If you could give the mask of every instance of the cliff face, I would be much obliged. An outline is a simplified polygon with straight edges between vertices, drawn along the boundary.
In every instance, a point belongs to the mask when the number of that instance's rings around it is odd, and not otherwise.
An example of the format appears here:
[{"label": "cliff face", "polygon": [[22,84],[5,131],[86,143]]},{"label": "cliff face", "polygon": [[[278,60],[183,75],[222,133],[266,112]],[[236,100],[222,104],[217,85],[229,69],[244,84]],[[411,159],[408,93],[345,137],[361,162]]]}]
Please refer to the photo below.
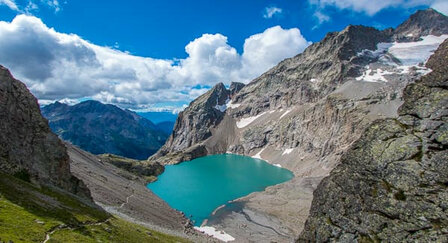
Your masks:
[{"label": "cliff face", "polygon": [[86,198],[90,198],[90,192],[81,181],[70,174],[69,158],[65,147],[56,135],[52,133],[48,125],[47,120],[42,117],[36,98],[30,93],[24,84],[14,78],[6,68],[0,66],[0,170],[5,173],[10,174],[35,183],[50,186],[55,186]]},{"label": "cliff face", "polygon": [[241,89],[245,85],[240,83],[232,83],[229,91],[221,82],[195,100],[183,111],[179,114],[172,133],[165,144],[150,160],[156,160],[165,163],[177,163],[183,161],[190,160],[210,153],[203,143],[212,136],[212,130],[223,120],[228,103],[231,97]]},{"label": "cliff face", "polygon": [[[426,10],[415,14],[397,30],[378,31],[373,28],[361,26],[349,26],[340,32],[329,33],[323,40],[310,46],[301,54],[283,61],[276,66],[248,84],[233,96],[219,123],[202,129],[210,131],[209,135],[199,143],[191,143],[190,147],[179,149],[167,143],[165,148],[179,155],[174,159],[170,156],[161,156],[155,159],[163,163],[179,163],[189,149],[202,147],[201,153],[188,153],[188,159],[209,154],[228,152],[259,157],[273,164],[278,164],[294,172],[296,176],[293,180],[270,188],[263,192],[253,194],[237,201],[242,205],[242,210],[233,211],[212,226],[225,231],[238,239],[250,238],[254,240],[291,241],[299,235],[307,218],[316,185],[339,163],[341,155],[345,153],[352,143],[358,139],[367,126],[378,118],[398,118],[397,108],[403,103],[402,96],[404,87],[430,71],[422,65],[448,34],[448,18],[432,10]],[[408,35],[407,31],[412,31],[414,39],[400,39],[398,35]],[[437,19],[437,25],[424,24]],[[428,38],[435,41],[432,45],[425,42]],[[248,212],[252,212],[252,218],[247,219]],[[192,128],[203,124],[191,124]],[[427,33],[436,35],[426,37]],[[410,42],[404,45],[399,42]]]},{"label": "cliff face", "polygon": [[433,71],[416,82],[407,86],[404,92],[404,103],[399,110],[400,116],[396,119],[379,120],[369,127],[342,158],[340,163],[318,187],[315,192],[310,216],[302,233],[299,241],[343,241],[366,240],[379,241],[383,240],[400,242],[405,241],[447,241],[448,219],[447,191],[448,175],[448,41],[445,41],[430,59],[427,64]]},{"label": "cliff face", "polygon": [[157,151],[164,143],[168,135],[164,132],[160,131],[158,127],[148,120],[139,116],[135,113],[128,110],[123,110],[113,105],[109,105],[103,104],[97,101],[89,100],[73,106],[69,106],[58,102],[46,106],[42,108],[42,114],[48,119],[51,129],[63,139],[85,150],[95,154],[99,154],[110,153],[134,159],[146,159]]}]

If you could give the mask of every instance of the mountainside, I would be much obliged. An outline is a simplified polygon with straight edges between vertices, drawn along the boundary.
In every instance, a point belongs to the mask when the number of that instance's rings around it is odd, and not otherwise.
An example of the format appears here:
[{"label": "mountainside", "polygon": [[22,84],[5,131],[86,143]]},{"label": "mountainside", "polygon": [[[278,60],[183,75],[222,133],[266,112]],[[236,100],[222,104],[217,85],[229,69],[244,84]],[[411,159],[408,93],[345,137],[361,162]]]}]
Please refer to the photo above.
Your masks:
[{"label": "mountainside", "polygon": [[342,156],[341,163],[323,180],[314,193],[313,203],[310,216],[300,237],[300,242],[349,241],[385,241],[402,242],[406,241],[443,242],[448,241],[447,187],[448,181],[448,41],[445,41],[425,65],[433,71],[414,83],[407,86],[404,92],[404,104],[399,108],[399,118],[377,121],[367,129],[359,140],[354,143],[347,153]]},{"label": "mountainside", "polygon": [[53,187],[57,187],[84,198],[91,202],[89,191],[81,181],[72,175],[70,171],[69,158],[64,145],[55,134],[52,133],[46,120],[42,116],[36,99],[29,91],[24,84],[14,78],[8,70],[0,65],[0,171],[7,174],[12,175],[33,183]]},{"label": "mountainside", "polygon": [[308,47],[303,53],[283,61],[230,96],[220,84],[191,103],[178,119],[171,137],[158,153],[149,159],[165,163],[176,163],[205,155],[227,152],[260,157],[272,164],[278,164],[294,172],[295,178],[290,181],[250,195],[237,201],[243,209],[229,212],[227,216],[211,225],[239,239],[251,239],[255,241],[291,241],[299,235],[308,216],[315,188],[339,162],[341,156],[375,119],[398,117],[398,108],[402,103],[402,90],[410,83],[432,71],[423,65],[429,57],[448,36],[448,18],[432,9],[417,12],[396,29],[379,30],[363,26],[349,26],[340,32],[329,33],[323,40]]},{"label": "mountainside", "polygon": [[89,100],[73,106],[69,106],[58,102],[46,106],[42,108],[42,114],[48,119],[51,129],[63,139],[85,150],[95,154],[109,153],[135,159],[146,159],[160,148],[164,143],[168,135],[164,132],[159,130],[152,122],[139,116],[135,113],[127,110],[123,110],[113,105],[106,105],[96,101]]},{"label": "mountainside", "polygon": [[[96,170],[83,171],[83,175],[77,174],[76,164],[80,159],[73,155],[73,149],[69,145],[69,151],[59,138],[50,130],[47,120],[42,117],[36,98],[30,93],[24,84],[14,78],[6,68],[0,66],[0,134],[0,212],[0,242],[187,242],[184,238],[166,235],[158,232],[113,216],[94,203],[99,201],[97,197],[97,187],[91,186],[91,180],[86,180],[86,184],[78,178],[88,177],[94,173],[101,173]],[[166,232],[173,229],[179,229],[177,235],[184,236],[183,231],[185,218],[147,190],[137,177],[133,183],[141,185],[132,187],[131,180],[122,178],[123,185],[115,186],[114,189],[119,191],[123,188],[140,188],[139,193],[135,193],[135,197],[143,195],[152,204],[138,203],[147,207],[143,210],[137,208],[136,212],[144,212],[141,217],[143,222],[156,222],[156,228]],[[112,198],[118,202],[118,198],[126,197],[126,193],[113,198],[113,193],[102,193],[103,198]],[[118,168],[109,165],[108,171],[112,174],[117,173]],[[109,183],[116,181],[116,177],[111,176]],[[123,176],[133,177],[122,170]],[[119,211],[126,210],[127,206],[123,205]],[[109,180],[105,176],[96,179],[100,179]],[[96,157],[93,163],[100,163]],[[86,153],[78,149],[77,153]],[[84,161],[88,158],[84,155]]]}]

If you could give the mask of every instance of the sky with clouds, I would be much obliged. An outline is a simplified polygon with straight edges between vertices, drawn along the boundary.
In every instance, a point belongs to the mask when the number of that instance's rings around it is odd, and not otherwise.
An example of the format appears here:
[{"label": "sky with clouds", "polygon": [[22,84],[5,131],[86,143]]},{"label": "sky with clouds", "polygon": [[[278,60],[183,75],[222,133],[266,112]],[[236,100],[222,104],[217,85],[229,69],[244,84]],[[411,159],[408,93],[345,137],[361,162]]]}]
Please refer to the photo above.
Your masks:
[{"label": "sky with clouds", "polygon": [[59,100],[71,104],[87,99],[93,99],[137,110],[165,110],[177,111],[218,82],[229,84],[233,81],[247,83],[284,59],[299,54],[313,42],[319,41],[328,31],[337,31],[349,24],[364,24],[379,28],[394,27],[403,21],[415,10],[430,7],[448,15],[448,0],[362,0],[246,1],[218,1],[212,4],[208,1],[199,0],[192,6],[191,1],[142,1],[116,1],[0,0],[0,64],[10,69],[14,76],[24,82],[43,105]]}]

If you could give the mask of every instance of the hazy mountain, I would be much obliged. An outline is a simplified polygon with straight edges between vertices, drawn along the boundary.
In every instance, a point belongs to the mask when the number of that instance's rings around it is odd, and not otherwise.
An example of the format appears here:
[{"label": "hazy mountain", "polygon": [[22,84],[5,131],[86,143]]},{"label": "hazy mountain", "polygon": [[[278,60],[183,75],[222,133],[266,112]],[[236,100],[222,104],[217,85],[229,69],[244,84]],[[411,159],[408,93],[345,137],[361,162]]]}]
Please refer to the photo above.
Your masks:
[{"label": "hazy mountain", "polygon": [[103,104],[97,101],[90,100],[71,106],[57,102],[46,106],[42,108],[42,114],[48,119],[51,129],[63,139],[81,148],[94,154],[98,154],[109,153],[135,159],[146,159],[160,148],[165,141],[168,135],[166,132],[162,131],[150,121],[128,110],[122,110],[116,106]]}]

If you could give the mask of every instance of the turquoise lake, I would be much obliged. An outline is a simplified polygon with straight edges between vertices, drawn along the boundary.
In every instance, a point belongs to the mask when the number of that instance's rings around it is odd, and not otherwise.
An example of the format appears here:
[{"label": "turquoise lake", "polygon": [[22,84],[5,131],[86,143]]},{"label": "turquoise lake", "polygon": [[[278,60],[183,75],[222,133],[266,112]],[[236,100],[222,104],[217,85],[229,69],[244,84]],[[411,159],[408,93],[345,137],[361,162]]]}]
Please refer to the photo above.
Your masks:
[{"label": "turquoise lake", "polygon": [[286,169],[274,166],[262,160],[244,156],[229,154],[207,156],[175,165],[167,165],[164,173],[158,177],[157,181],[147,185],[147,187],[164,200],[172,207],[185,213],[186,216],[193,220],[196,226],[200,225],[204,219],[207,219],[216,208],[227,203],[232,200],[245,196],[256,191],[263,191],[266,187],[284,182],[293,178],[293,173]]}]

